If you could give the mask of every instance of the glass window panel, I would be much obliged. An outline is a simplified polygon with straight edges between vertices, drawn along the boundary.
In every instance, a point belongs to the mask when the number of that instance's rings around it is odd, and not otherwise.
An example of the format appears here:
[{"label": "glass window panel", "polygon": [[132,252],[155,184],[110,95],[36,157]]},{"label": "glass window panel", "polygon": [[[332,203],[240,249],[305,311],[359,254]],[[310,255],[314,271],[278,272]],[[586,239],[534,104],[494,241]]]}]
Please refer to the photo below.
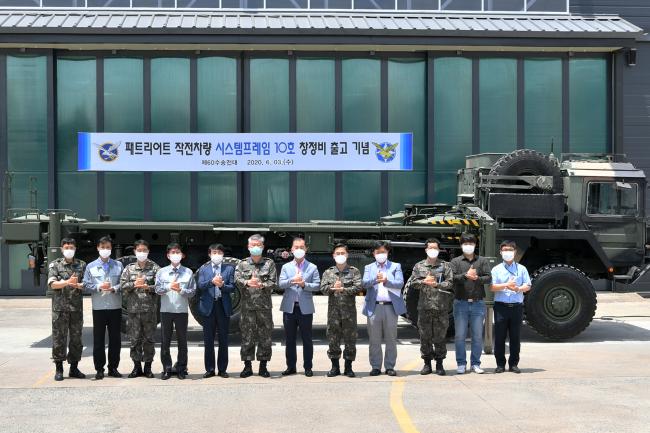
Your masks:
[{"label": "glass window panel", "polygon": [[77,132],[92,132],[96,130],[96,62],[94,58],[77,58],[59,57],[57,61],[57,99],[57,141],[56,146],[58,173],[58,207],[76,211],[83,218],[95,219],[97,215],[97,202],[96,173],[77,173]]},{"label": "glass window panel", "polygon": [[96,173],[92,172],[60,172],[57,174],[58,188],[58,208],[71,210],[77,213],[80,217],[95,220],[97,217],[97,198]]},{"label": "glass window panel", "polygon": [[164,7],[169,8],[174,7],[174,0],[132,0],[133,6],[135,8],[145,8],[143,7],[160,8]]},{"label": "glass window panel", "polygon": [[[104,126],[106,132],[143,132],[143,60],[139,58],[105,58],[104,63]],[[125,220],[141,220],[144,216],[144,174],[140,172],[105,172],[105,213],[109,215],[114,219]]]},{"label": "glass window panel", "polygon": [[[250,132],[287,132],[289,128],[289,59],[255,58],[250,60]],[[289,221],[289,173],[272,172],[274,173],[251,173],[251,194],[250,198],[251,220],[256,221]]]},{"label": "glass window panel", "polygon": [[354,0],[354,9],[395,9],[395,0]]},{"label": "glass window panel", "polygon": [[311,9],[352,9],[352,0],[311,0],[310,5]]},{"label": "glass window panel", "polygon": [[[334,59],[304,58],[299,58],[296,65],[296,100],[297,130],[308,132],[335,132],[335,63]],[[335,219],[335,172],[305,172],[297,174],[297,221],[308,221],[312,219]]]},{"label": "glass window panel", "polygon": [[[197,60],[197,97],[197,124],[199,132],[237,132],[237,122],[238,118],[237,107],[237,65],[238,59],[227,57],[202,57]],[[237,209],[237,173],[207,173],[198,173],[198,218],[202,221],[234,221],[238,220]]]},{"label": "glass window panel", "polygon": [[425,177],[427,148],[426,129],[426,61],[422,59],[390,59],[388,63],[388,130],[395,132],[413,132],[413,146],[414,172],[388,173],[389,179],[389,211],[394,212],[402,209],[404,203],[420,203],[426,201],[426,182]]},{"label": "glass window panel", "polygon": [[266,8],[277,8],[288,9],[303,8],[307,8],[307,0],[266,0]]},{"label": "glass window panel", "polygon": [[578,59],[574,58],[569,61],[570,91],[570,152],[606,152],[609,144],[608,129],[608,90],[607,61],[603,58],[588,58]]},{"label": "glass window panel", "polygon": [[435,203],[456,204],[457,200],[456,198],[457,190],[457,171],[441,171],[443,170],[434,172],[435,196]]},{"label": "glass window panel", "polygon": [[90,7],[129,7],[131,1],[127,0],[87,0],[87,6]]},{"label": "glass window panel", "polygon": [[[157,58],[151,60],[151,118],[152,132],[188,132],[190,128],[190,87],[189,58]],[[152,173],[152,219],[159,221],[186,221],[190,219],[190,174],[183,172],[172,173]]]},{"label": "glass window panel", "polygon": [[568,0],[527,0],[527,10],[530,12],[567,12]]},{"label": "glass window panel", "polygon": [[526,0],[485,0],[485,10],[492,11],[524,11],[525,3]]},{"label": "glass window panel", "polygon": [[[446,57],[434,59],[434,171],[450,171],[454,173],[465,165],[465,156],[472,153],[472,60],[459,57]],[[437,201],[442,201],[438,196],[439,186],[436,182],[435,188]]]},{"label": "glass window panel", "polygon": [[516,149],[517,141],[517,59],[479,59],[479,102],[480,132],[480,152],[509,152]]},{"label": "glass window panel", "polygon": [[524,61],[524,147],[537,150],[549,154],[552,146],[555,153],[560,154],[562,147],[562,59],[531,58]]},{"label": "glass window panel", "polygon": [[427,147],[425,127],[426,121],[426,61],[422,59],[390,59],[388,63],[388,130],[394,132],[413,132],[413,159],[415,170],[426,170]]},{"label": "glass window panel", "polygon": [[460,11],[473,10],[481,10],[482,5],[481,4],[482,0],[440,0],[442,10],[450,10],[454,11],[456,10]]},{"label": "glass window panel", "polygon": [[84,0],[43,0],[42,4],[44,8],[45,7],[84,7]]},{"label": "glass window panel", "polygon": [[57,147],[57,165],[59,171],[77,171],[77,132],[91,132],[96,130],[96,62],[94,58],[64,58],[57,59]]},{"label": "glass window panel", "polygon": [[592,215],[600,215],[635,216],[638,212],[638,185],[619,182],[589,182],[587,204],[587,214]]},{"label": "glass window panel", "polygon": [[403,210],[404,204],[411,203],[426,203],[426,193],[425,189],[426,183],[426,171],[415,171],[413,172],[403,172],[389,173],[389,212],[394,213]]},{"label": "glass window panel", "polygon": [[140,172],[107,172],[105,175],[105,213],[111,216],[113,220],[142,220],[144,216],[144,175]]},{"label": "glass window panel", "polygon": [[18,245],[8,245],[7,250],[8,254],[9,290],[21,291],[21,295],[25,293],[23,288],[31,288],[33,291],[33,273],[28,267],[28,255],[31,252],[27,244],[20,244]]},{"label": "glass window panel", "polygon": [[[342,64],[342,108],[343,132],[377,132],[381,130],[381,84],[380,61],[376,59],[343,59]],[[380,192],[380,175],[376,172],[348,172],[343,174],[343,218],[351,220],[376,220],[381,214]]]},{"label": "glass window panel", "polygon": [[437,10],[439,6],[438,4],[438,0],[397,0],[397,9],[404,10]]},{"label": "glass window panel", "polygon": [[[47,87],[46,56],[7,56],[7,118],[8,170],[13,171],[42,171],[47,172]],[[47,182],[41,184],[41,193],[47,199]]]},{"label": "glass window panel", "polygon": [[198,195],[199,199],[198,214],[199,221],[238,221],[237,206],[237,173],[231,172],[224,173],[218,172],[198,172]]},{"label": "glass window panel", "polygon": [[241,8],[246,9],[259,8],[263,8],[263,0],[222,0],[222,8]]},{"label": "glass window panel", "polygon": [[227,57],[202,57],[197,60],[197,126],[199,132],[237,132],[237,121],[238,117],[237,108],[237,65],[238,59]]},{"label": "glass window panel", "polygon": [[9,207],[14,208],[34,208],[44,210],[48,209],[48,175],[47,171],[30,172],[31,171],[21,172],[11,171],[11,195],[9,198]]},{"label": "glass window panel", "polygon": [[219,0],[177,0],[177,7],[182,8],[219,8]]}]

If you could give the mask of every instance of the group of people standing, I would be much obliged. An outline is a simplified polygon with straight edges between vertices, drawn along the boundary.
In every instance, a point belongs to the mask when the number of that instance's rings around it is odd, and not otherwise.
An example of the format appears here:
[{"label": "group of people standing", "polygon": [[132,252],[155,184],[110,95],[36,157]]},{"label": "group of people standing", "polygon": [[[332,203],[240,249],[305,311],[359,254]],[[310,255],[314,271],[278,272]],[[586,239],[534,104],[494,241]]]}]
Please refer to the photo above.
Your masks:
[{"label": "group of people standing", "polygon": [[[342,242],[333,246],[332,255],[335,264],[320,275],[316,265],[306,260],[308,246],[302,237],[293,238],[291,248],[292,260],[284,264],[278,277],[275,262],[264,256],[264,238],[257,234],[249,237],[247,246],[250,256],[235,265],[224,261],[225,246],[216,243],[209,246],[209,260],[194,273],[181,264],[185,257],[180,244],[170,243],[166,250],[169,265],[161,268],[149,258],[149,245],[144,239],[134,242],[136,261],[126,266],[111,258],[112,240],[106,236],[97,241],[98,259],[87,265],[75,257],[76,243],[73,238],[64,238],[61,243],[62,257],[49,264],[48,287],[52,295],[52,357],[56,365],[55,380],[63,380],[63,361],[70,363],[69,377],[85,378],[78,366],[82,353],[81,333],[83,322],[82,294],[84,290],[91,293],[93,313],[93,358],[97,381],[103,378],[107,366],[109,376],[119,377],[121,316],[123,297],[128,313],[127,327],[130,340],[130,355],[134,365],[129,377],[154,377],[152,366],[154,358],[158,303],[160,298],[162,380],[166,380],[176,374],[180,380],[187,377],[187,335],[189,298],[199,296],[197,307],[203,325],[205,378],[216,376],[227,378],[230,318],[233,312],[231,294],[237,289],[240,294],[241,359],[245,365],[239,376],[245,378],[254,375],[252,361],[259,361],[258,376],[270,377],[267,365],[272,355],[272,292],[283,292],[280,309],[283,313],[286,365],[283,376],[297,374],[297,338],[300,333],[303,349],[303,369],[306,377],[313,376],[312,324],[314,311],[313,294],[319,292],[328,296],[327,329],[328,346],[327,355],[331,362],[327,377],[341,376],[340,358],[344,360],[343,376],[355,377],[352,365],[356,358],[357,322],[356,295],[366,292],[362,313],[367,317],[370,375],[396,375],[398,317],[406,312],[403,290],[405,285],[401,264],[389,260],[390,242],[376,241],[373,247],[374,262],[365,266],[363,272],[348,263],[348,246]],[[468,327],[471,332],[470,370],[480,374],[486,306],[484,300],[486,284],[495,294],[495,340],[496,374],[506,371],[505,340],[510,339],[509,371],[519,373],[519,332],[523,316],[523,294],[532,287],[526,267],[515,262],[516,244],[508,240],[499,246],[503,262],[492,268],[487,259],[476,254],[477,238],[466,232],[460,239],[462,254],[447,263],[439,258],[441,243],[436,239],[428,239],[425,244],[426,258],[415,265],[407,284],[419,293],[417,322],[421,340],[422,374],[445,375],[446,339],[449,323],[449,311],[453,309],[457,374],[467,372],[465,343]],[[170,349],[174,329],[178,348],[177,360],[173,364]],[[105,334],[108,329],[108,363],[105,351]],[[215,337],[218,341],[218,353],[215,358]]]}]

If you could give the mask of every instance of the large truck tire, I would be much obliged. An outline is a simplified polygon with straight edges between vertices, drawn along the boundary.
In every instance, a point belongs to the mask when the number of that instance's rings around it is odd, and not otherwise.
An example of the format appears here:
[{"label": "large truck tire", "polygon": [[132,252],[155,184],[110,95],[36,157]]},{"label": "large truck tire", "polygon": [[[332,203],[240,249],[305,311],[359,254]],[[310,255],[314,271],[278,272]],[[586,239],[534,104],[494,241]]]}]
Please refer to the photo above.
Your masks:
[{"label": "large truck tire", "polygon": [[[563,189],[561,174],[559,167],[546,155],[534,150],[526,149],[519,149],[503,156],[496,161],[490,171],[489,175],[516,176],[553,176],[553,189],[548,192],[557,193],[561,193]],[[494,192],[514,192],[511,190],[507,190],[497,191],[495,187]],[[530,193],[531,191],[525,190],[521,190]],[[541,190],[536,191],[541,193]]]},{"label": "large truck tire", "polygon": [[551,340],[564,340],[577,336],[589,326],[595,314],[597,302],[596,293],[591,282],[584,273],[573,267],[563,264],[553,264],[537,269],[532,278],[532,288],[525,298],[525,311],[527,323],[540,335]]}]

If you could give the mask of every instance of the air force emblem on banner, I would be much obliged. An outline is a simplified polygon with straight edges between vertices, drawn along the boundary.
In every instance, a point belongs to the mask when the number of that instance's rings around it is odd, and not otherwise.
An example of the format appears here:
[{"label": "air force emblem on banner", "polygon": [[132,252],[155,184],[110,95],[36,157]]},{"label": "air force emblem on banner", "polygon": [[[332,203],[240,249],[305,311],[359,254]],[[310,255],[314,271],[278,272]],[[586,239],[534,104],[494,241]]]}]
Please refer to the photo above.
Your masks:
[{"label": "air force emblem on banner", "polygon": [[376,156],[378,160],[382,162],[387,163],[391,161],[395,158],[396,154],[396,149],[399,143],[392,144],[387,142],[377,143],[373,142],[373,144],[376,148]]},{"label": "air force emblem on banner", "polygon": [[116,160],[119,155],[118,149],[119,143],[107,142],[97,146],[98,150],[99,157],[105,162],[112,162]]}]

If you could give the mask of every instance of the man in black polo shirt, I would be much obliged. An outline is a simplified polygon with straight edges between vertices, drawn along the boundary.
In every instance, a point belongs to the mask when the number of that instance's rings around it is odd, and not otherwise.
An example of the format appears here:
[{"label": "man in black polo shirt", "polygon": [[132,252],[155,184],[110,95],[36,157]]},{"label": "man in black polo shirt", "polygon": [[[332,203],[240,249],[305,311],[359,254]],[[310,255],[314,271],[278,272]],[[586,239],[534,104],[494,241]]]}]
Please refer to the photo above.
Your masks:
[{"label": "man in black polo shirt", "polygon": [[463,254],[451,260],[451,266],[453,274],[455,299],[453,309],[455,328],[455,344],[457,367],[457,374],[465,374],[467,365],[465,345],[468,323],[471,329],[471,370],[478,374],[485,372],[480,367],[480,359],[483,346],[483,329],[486,310],[484,301],[485,291],[484,285],[491,283],[491,269],[488,260],[475,254],[477,239],[472,233],[463,233],[460,239]]}]

